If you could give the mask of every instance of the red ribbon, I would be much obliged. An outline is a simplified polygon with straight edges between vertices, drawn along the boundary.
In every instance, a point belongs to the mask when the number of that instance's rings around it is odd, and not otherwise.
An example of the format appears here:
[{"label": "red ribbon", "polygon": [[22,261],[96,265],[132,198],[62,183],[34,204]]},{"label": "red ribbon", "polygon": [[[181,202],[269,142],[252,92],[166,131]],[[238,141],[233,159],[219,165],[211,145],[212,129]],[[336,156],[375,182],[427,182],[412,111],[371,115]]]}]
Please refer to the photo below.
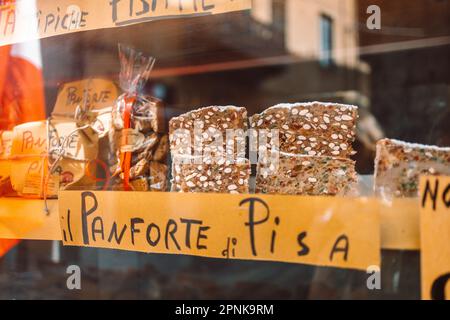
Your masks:
[{"label": "red ribbon", "polygon": [[[131,191],[130,180],[131,158],[132,154],[131,152],[125,152],[121,154],[121,161],[122,171],[124,174],[124,191]],[[125,97],[125,106],[123,114],[124,124],[124,129],[130,129],[131,125],[131,119],[132,109],[135,102],[135,97]]]}]

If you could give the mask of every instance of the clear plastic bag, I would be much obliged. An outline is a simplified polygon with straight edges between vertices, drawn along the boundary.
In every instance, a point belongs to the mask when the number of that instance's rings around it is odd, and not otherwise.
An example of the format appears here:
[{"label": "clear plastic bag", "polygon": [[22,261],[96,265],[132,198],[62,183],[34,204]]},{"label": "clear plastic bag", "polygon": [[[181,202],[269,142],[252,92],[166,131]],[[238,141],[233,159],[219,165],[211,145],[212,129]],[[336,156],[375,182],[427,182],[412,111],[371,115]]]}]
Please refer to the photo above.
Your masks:
[{"label": "clear plastic bag", "polygon": [[163,106],[161,101],[153,97],[144,95],[143,90],[153,68],[155,61],[154,57],[148,57],[130,47],[119,45],[119,57],[121,65],[120,80],[120,87],[124,92],[117,100],[112,113],[112,129],[110,133],[110,143],[113,162],[112,166],[114,178],[112,185],[113,190],[162,191],[167,190],[167,167],[165,163],[168,152],[168,148],[164,131]]}]

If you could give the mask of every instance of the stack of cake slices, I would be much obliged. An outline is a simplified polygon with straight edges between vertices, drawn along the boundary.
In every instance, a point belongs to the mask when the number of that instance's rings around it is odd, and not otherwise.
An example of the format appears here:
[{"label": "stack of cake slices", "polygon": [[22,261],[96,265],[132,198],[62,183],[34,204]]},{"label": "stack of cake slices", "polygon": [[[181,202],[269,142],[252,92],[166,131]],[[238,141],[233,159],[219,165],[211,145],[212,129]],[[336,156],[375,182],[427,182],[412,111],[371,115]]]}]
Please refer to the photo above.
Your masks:
[{"label": "stack of cake slices", "polygon": [[[355,153],[352,148],[355,137],[356,121],[358,117],[358,107],[349,105],[330,103],[311,102],[311,103],[279,104],[251,117],[249,126],[257,132],[277,132],[279,136],[274,140],[274,133],[269,133],[265,155],[258,158],[256,182],[256,193],[304,195],[346,195],[354,192],[357,181],[357,175],[355,169],[355,162],[349,158]],[[259,150],[264,149],[259,146]]]},{"label": "stack of cake slices", "polygon": [[247,125],[247,110],[241,107],[231,106],[211,106],[188,112],[170,120],[169,125],[170,146],[172,157],[172,191],[185,192],[245,193],[249,193],[250,162],[245,157],[245,149]]}]

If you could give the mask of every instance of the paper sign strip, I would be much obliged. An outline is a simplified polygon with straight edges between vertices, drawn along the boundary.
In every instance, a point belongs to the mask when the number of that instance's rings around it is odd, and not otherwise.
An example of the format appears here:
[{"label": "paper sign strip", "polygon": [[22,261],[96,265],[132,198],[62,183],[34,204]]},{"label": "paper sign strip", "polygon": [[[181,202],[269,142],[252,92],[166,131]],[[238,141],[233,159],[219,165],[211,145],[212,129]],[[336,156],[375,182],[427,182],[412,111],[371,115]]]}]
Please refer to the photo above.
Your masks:
[{"label": "paper sign strip", "polygon": [[420,210],[419,199],[413,198],[398,198],[385,203],[381,198],[379,202],[380,208],[381,232],[381,246],[383,249],[398,250],[420,250],[419,214]]},{"label": "paper sign strip", "polygon": [[119,27],[164,18],[202,16],[251,9],[251,0],[142,0],[138,1],[132,0],[37,0],[37,9],[30,5],[30,0],[16,0],[14,4],[0,4],[0,46],[36,39],[82,31],[105,28]]},{"label": "paper sign strip", "polygon": [[421,245],[421,279],[422,299],[446,300],[450,300],[450,176],[442,177],[429,176],[427,177],[422,177],[420,184],[421,198],[420,223]]},{"label": "paper sign strip", "polygon": [[15,198],[0,198],[0,238],[7,239],[45,240],[61,240],[61,233],[58,212],[58,200],[48,200],[47,203],[49,210],[49,215],[44,210],[44,200],[39,200]]},{"label": "paper sign strip", "polygon": [[152,253],[181,254],[219,258],[275,261],[367,270],[368,266],[380,264],[379,216],[376,201],[363,198],[353,199],[326,197],[270,196],[243,195],[118,192],[64,191],[60,193],[59,208],[64,245],[87,246],[128,250]]},{"label": "paper sign strip", "polygon": [[[30,240],[61,240],[57,200],[50,200],[50,214],[38,226],[33,222],[37,212],[43,212],[44,204],[43,200],[35,200],[16,198],[0,198],[0,222],[7,217],[21,217],[20,220],[16,219],[9,219],[8,229],[0,228],[0,238],[8,238]],[[381,233],[381,248],[393,250],[420,250],[419,215],[420,211],[419,207],[420,203],[418,199],[395,199],[393,203],[387,204],[379,202],[380,211]],[[30,228],[34,231],[26,232],[20,231],[30,223]]]}]

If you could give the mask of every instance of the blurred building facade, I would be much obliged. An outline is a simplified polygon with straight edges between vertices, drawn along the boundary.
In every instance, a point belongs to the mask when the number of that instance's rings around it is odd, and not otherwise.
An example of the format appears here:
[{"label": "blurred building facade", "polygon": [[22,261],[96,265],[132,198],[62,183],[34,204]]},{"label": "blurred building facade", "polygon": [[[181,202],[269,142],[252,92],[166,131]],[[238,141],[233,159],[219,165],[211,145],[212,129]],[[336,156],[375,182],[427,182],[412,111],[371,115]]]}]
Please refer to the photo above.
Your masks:
[{"label": "blurred building facade", "polygon": [[305,59],[314,60],[320,60],[325,64],[332,61],[337,64],[356,68],[359,62],[358,48],[358,34],[356,8],[356,0],[320,0],[316,1],[304,0],[253,0],[252,16],[259,22],[279,30],[282,26],[286,48],[289,52]]}]

